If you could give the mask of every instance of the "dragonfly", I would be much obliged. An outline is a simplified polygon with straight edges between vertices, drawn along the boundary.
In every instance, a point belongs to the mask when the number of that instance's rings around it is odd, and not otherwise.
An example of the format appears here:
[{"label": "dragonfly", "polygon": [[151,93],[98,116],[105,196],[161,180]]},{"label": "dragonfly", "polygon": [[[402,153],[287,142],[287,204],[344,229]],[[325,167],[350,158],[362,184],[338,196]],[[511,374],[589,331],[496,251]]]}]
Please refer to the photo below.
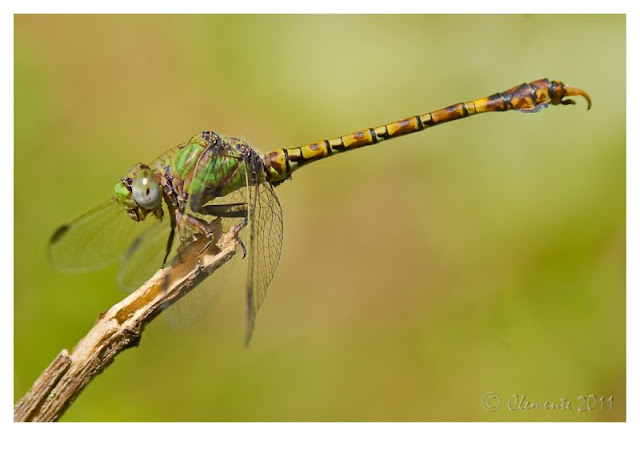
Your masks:
[{"label": "dragonfly", "polygon": [[50,239],[49,252],[52,264],[60,269],[85,270],[100,268],[118,260],[122,261],[119,277],[123,284],[137,283],[136,272],[152,272],[165,265],[171,254],[178,253],[197,236],[207,238],[203,251],[214,242],[215,232],[211,229],[213,221],[225,221],[228,229],[233,230],[246,257],[247,250],[239,234],[248,226],[248,265],[246,287],[246,343],[250,341],[254,328],[256,316],[279,262],[283,240],[283,214],[274,188],[289,179],[294,172],[310,163],[338,154],[417,132],[448,122],[478,114],[514,110],[525,112],[537,112],[551,105],[575,105],[572,96],[583,96],[587,102],[587,109],[591,109],[591,98],[586,92],[558,81],[539,79],[472,101],[462,102],[420,115],[414,115],[401,120],[292,148],[280,148],[260,154],[241,138],[224,136],[211,131],[200,132],[185,142],[166,151],[150,164],[136,163],[115,186],[113,194],[107,201],[73,221],[58,228]]}]

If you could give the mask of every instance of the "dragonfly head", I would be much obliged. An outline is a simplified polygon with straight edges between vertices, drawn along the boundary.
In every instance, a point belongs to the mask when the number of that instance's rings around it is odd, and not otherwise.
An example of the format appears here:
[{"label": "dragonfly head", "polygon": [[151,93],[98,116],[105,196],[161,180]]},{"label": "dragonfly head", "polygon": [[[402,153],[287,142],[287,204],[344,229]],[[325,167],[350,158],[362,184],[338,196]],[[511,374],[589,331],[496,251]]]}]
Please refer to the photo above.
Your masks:
[{"label": "dragonfly head", "polygon": [[115,185],[114,190],[119,203],[121,203],[131,219],[137,221],[142,221],[150,213],[154,213],[156,216],[161,217],[162,211],[161,206],[162,192],[153,172],[147,165],[140,164],[135,166],[129,171],[128,175]]}]

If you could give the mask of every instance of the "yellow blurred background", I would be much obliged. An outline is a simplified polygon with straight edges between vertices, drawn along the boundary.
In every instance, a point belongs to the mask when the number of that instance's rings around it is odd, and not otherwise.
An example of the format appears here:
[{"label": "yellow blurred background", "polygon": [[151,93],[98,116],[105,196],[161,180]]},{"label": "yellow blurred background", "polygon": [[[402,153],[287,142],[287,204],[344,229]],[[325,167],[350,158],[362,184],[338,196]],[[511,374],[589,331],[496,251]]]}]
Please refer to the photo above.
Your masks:
[{"label": "yellow blurred background", "polygon": [[[547,77],[586,89],[595,102],[589,113],[583,100],[573,107],[554,107],[537,114],[497,113],[467,119],[310,165],[277,189],[284,212],[284,246],[281,261],[258,318],[252,346],[243,348],[245,262],[238,262],[225,289],[198,326],[175,331],[159,318],[146,329],[139,347],[127,351],[91,383],[63,416],[67,421],[619,421],[626,416],[625,337],[625,16],[31,16],[15,16],[15,395],[16,402],[62,348],[72,348],[101,313],[124,296],[115,285],[116,267],[82,275],[57,272],[47,263],[47,242],[54,229],[102,201],[132,164],[149,160],[205,128],[244,138],[258,150],[299,145],[491,94],[522,82]],[[571,400],[571,410],[508,410],[515,397],[532,402]],[[489,413],[482,406],[487,393],[500,395],[501,409]]]}]

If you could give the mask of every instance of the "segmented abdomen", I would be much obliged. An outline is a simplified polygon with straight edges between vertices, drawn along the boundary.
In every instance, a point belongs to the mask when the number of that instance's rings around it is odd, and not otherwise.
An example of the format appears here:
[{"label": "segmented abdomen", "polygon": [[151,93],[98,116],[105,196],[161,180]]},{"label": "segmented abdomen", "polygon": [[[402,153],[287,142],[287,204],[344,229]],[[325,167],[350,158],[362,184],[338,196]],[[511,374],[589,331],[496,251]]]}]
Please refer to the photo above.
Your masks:
[{"label": "segmented abdomen", "polygon": [[365,129],[338,137],[319,141],[299,147],[289,148],[280,148],[262,155],[270,182],[277,184],[282,181],[303,164],[321,159],[335,154],[378,143],[396,137],[420,131],[430,127],[476,114],[499,111],[516,110],[527,112],[535,112],[552,104],[576,104],[573,100],[563,98],[570,96],[582,95],[587,99],[589,109],[591,105],[591,100],[587,93],[582,90],[567,86],[559,81],[551,81],[547,79],[541,79],[528,83],[524,83],[508,90],[479,99],[455,104],[426,114],[413,116],[381,126]]}]

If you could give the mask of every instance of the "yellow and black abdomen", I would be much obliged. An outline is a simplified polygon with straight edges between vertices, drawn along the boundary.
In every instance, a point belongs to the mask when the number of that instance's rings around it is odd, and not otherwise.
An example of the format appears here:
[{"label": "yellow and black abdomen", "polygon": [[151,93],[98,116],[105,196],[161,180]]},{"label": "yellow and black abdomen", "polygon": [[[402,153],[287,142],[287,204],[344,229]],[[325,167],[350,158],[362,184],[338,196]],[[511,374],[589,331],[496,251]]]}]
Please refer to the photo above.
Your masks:
[{"label": "yellow and black abdomen", "polygon": [[308,163],[339,153],[378,143],[392,138],[410,134],[444,123],[481,113],[514,110],[525,112],[536,112],[545,108],[550,104],[575,104],[575,101],[565,97],[579,95],[587,98],[589,110],[592,104],[589,95],[581,89],[570,87],[559,81],[551,81],[547,79],[541,79],[529,83],[525,83],[480,99],[455,104],[426,114],[413,116],[377,127],[365,129],[334,138],[320,141],[294,148],[280,148],[262,155],[269,181],[274,184],[278,184],[285,180],[295,170]]}]

